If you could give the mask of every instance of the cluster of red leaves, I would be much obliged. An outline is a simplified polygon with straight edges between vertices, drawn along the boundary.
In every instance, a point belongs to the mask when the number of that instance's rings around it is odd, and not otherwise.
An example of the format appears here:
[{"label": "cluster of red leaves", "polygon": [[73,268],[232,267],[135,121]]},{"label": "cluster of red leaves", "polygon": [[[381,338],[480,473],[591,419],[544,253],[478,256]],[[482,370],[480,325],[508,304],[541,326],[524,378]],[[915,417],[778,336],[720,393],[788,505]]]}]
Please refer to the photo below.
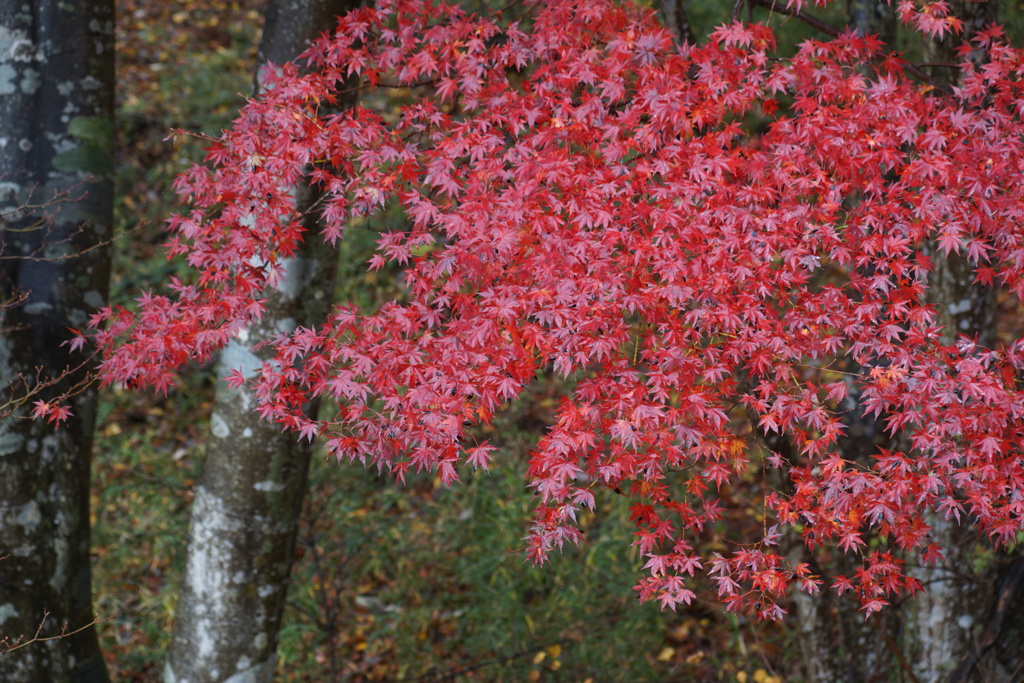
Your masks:
[{"label": "cluster of red leaves", "polygon": [[[791,59],[776,58],[771,30],[755,23],[723,26],[702,46],[677,47],[646,11],[601,0],[538,2],[528,26],[468,15],[453,6],[405,0],[353,12],[308,51],[309,73],[287,65],[209,152],[209,164],[180,176],[177,189],[194,208],[172,220],[171,254],[185,254],[197,273],[195,283],[172,282],[172,296],[143,296],[138,314],[106,310],[93,321],[108,355],[104,379],[166,387],[182,362],[207,357],[261,313],[261,295],[304,236],[288,190],[309,170],[325,193],[322,207],[325,236],[338,240],[346,221],[400,201],[412,225],[407,231],[382,234],[372,267],[401,263],[409,297],[368,314],[342,305],[322,329],[299,329],[274,343],[275,357],[249,385],[260,415],[311,437],[319,434],[336,457],[371,463],[402,478],[409,468],[431,468],[453,483],[460,461],[486,468],[494,447],[468,443],[467,429],[518,396],[542,367],[579,380],[532,456],[528,474],[540,504],[527,546],[535,562],[580,534],[572,523],[580,509],[594,506],[594,485],[614,487],[634,497],[637,544],[648,562],[639,595],[670,607],[693,598],[684,578],[709,567],[728,608],[776,618],[779,598],[792,582],[813,592],[821,582],[776,552],[777,533],[728,557],[701,558],[687,540],[720,516],[717,492],[759,457],[730,428],[737,410],[794,443],[795,457],[766,457],[792,480],[792,491],[769,495],[765,507],[784,525],[799,525],[808,545],[831,544],[860,553],[869,533],[934,562],[923,510],[970,518],[1000,542],[1024,528],[1023,341],[997,350],[944,342],[925,297],[931,264],[922,247],[928,240],[972,260],[979,280],[1024,293],[1022,52],[1004,46],[995,28],[977,38],[990,60],[980,69],[965,61],[960,86],[948,97],[908,78],[895,56],[872,64],[878,41],[850,34],[828,42],[808,41]],[[911,452],[881,452],[871,468],[845,461],[835,447],[842,428],[838,406],[852,389],[912,440]],[[834,587],[858,592],[868,613],[881,607],[889,593],[919,589],[892,551],[864,556],[864,569]],[[329,114],[337,93],[356,84],[413,87],[421,96],[390,123],[364,109]],[[906,19],[932,34],[957,28],[938,3],[901,3]],[[302,406],[312,395],[336,400],[337,414],[314,422],[303,416]],[[868,370],[855,377],[828,372],[836,358],[849,357]],[[757,133],[742,125],[746,116],[766,122]]]}]

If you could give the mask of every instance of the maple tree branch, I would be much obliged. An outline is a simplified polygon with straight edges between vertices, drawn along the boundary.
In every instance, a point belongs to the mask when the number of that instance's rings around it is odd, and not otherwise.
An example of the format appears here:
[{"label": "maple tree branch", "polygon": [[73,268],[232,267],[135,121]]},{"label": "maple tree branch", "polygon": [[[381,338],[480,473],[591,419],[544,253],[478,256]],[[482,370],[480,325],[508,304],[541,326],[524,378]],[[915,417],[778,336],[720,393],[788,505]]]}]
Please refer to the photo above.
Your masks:
[{"label": "maple tree branch", "polygon": [[[54,386],[92,365],[98,354],[95,351],[75,366],[67,366],[57,376],[45,379],[42,366],[35,367],[35,380],[28,379],[21,372],[8,386],[8,398],[0,404],[0,417],[32,420],[40,418],[32,415],[17,415],[16,411],[34,397],[39,396],[44,390]],[[49,404],[62,404],[71,398],[85,391],[98,380],[94,372],[88,372],[85,376],[56,397],[49,400]],[[20,383],[22,389],[20,395],[16,386]]]},{"label": "maple tree branch", "polygon": [[[73,259],[101,248],[113,245],[116,241],[126,237],[142,228],[141,222],[134,227],[125,230],[124,232],[86,247],[78,249],[72,253],[49,257],[29,255],[6,255],[0,254],[0,260],[43,262],[52,263]],[[61,242],[54,242],[50,244],[69,244],[71,237]],[[41,224],[32,229],[42,229]],[[6,305],[4,301],[0,306]],[[0,246],[2,246],[2,240],[0,240]]]},{"label": "maple tree branch", "polygon": [[740,15],[744,0],[734,0],[731,17],[732,21],[736,22],[740,21]]},{"label": "maple tree branch", "polygon": [[[812,31],[831,47],[742,62],[744,37],[769,39],[769,27],[732,25],[720,40],[687,47],[672,100],[661,100],[640,84],[661,78],[677,51],[639,46],[630,10],[603,0],[582,3],[605,19],[592,23],[572,0],[537,3],[537,30],[552,31],[563,48],[485,53],[506,44],[499,23],[422,5],[401,13],[373,12],[371,25],[396,32],[369,40],[361,23],[335,33],[338,58],[320,55],[338,74],[371,63],[391,83],[408,67],[425,79],[420,58],[437,61],[436,73],[463,72],[462,42],[429,46],[419,40],[428,27],[452,25],[451,41],[483,40],[483,51],[467,69],[507,55],[509,76],[471,89],[457,80],[433,94],[430,80],[412,94],[431,111],[390,121],[350,113],[331,126],[335,114],[295,102],[290,87],[266,92],[211,161],[217,172],[185,175],[199,216],[172,246],[175,254],[191,245],[190,264],[202,283],[176,299],[145,297],[135,320],[118,313],[97,338],[111,353],[104,379],[167,387],[181,361],[206,358],[235,324],[258,316],[252,296],[223,297],[232,283],[256,292],[269,278],[250,257],[292,244],[291,234],[263,235],[262,222],[225,246],[223,211],[231,203],[268,225],[281,220],[275,203],[289,201],[293,163],[255,169],[249,139],[284,162],[301,153],[322,165],[333,239],[349,215],[390,222],[390,208],[405,209],[398,229],[383,231],[369,269],[405,266],[407,288],[387,304],[345,305],[318,330],[299,330],[273,344],[280,364],[253,381],[261,412],[287,429],[325,434],[329,457],[361,461],[401,481],[410,469],[439,471],[443,483],[455,483],[459,461],[487,463],[487,451],[465,452],[467,431],[519,397],[541,370],[580,380],[575,388],[560,387],[559,423],[531,454],[528,484],[540,500],[525,550],[536,564],[584,532],[568,516],[593,499],[590,488],[616,488],[642,505],[633,521],[649,562],[637,596],[670,607],[696,597],[681,583],[705,550],[671,549],[728,509],[761,511],[798,532],[807,552],[834,547],[864,559],[859,575],[833,577],[836,592],[852,591],[869,615],[918,585],[897,548],[921,543],[921,500],[960,515],[963,502],[991,505],[993,514],[968,522],[1008,539],[1018,518],[1005,492],[1020,457],[1019,426],[1001,407],[1020,398],[1018,355],[998,356],[939,338],[922,300],[928,264],[919,253],[933,223],[945,248],[967,246],[972,261],[991,253],[987,278],[1020,284],[1019,244],[955,225],[1003,222],[1024,199],[1016,170],[1024,156],[1020,122],[1008,103],[983,101],[981,82],[965,112],[915,65],[907,66],[878,41],[768,0],[735,1],[736,17],[756,6],[780,11],[769,23]],[[779,554],[781,532],[764,521],[726,535],[728,555],[713,559],[725,606],[766,620],[782,617],[777,600],[789,583],[812,593],[820,577]],[[735,115],[770,98],[750,81],[775,76],[771,90],[824,101],[881,81],[888,94],[873,106],[792,107],[785,122],[763,138]],[[908,142],[883,106],[927,117],[928,129]],[[347,405],[332,418],[312,423],[303,405],[322,392]],[[333,102],[336,78],[296,82],[309,102]],[[919,454],[906,446],[882,450],[899,431],[937,439]],[[939,496],[914,472],[917,463],[950,482],[968,481]],[[339,613],[338,592],[324,583],[318,620],[329,625]],[[279,108],[311,117],[322,135],[308,136],[310,125],[277,127]],[[703,492],[746,471],[754,484],[727,495]],[[991,61],[989,82],[1013,82],[1012,59]],[[999,475],[977,475],[960,453],[985,455]],[[428,675],[454,677],[479,660],[456,660]],[[855,446],[847,423],[877,421]],[[954,178],[933,172],[940,155],[963,171]],[[616,58],[623,44],[651,54],[636,61]],[[824,62],[829,65],[806,87],[801,73]],[[946,426],[970,413],[970,431]],[[696,458],[708,455],[722,463],[702,470]],[[266,193],[265,205],[245,207],[246,198]],[[693,114],[685,124],[672,114],[678,105]],[[826,56],[849,46],[853,59]],[[933,28],[935,18],[924,14],[917,27]]]},{"label": "maple tree branch", "polygon": [[800,10],[794,9],[778,3],[777,0],[748,0],[754,5],[764,7],[772,11],[777,11],[782,14],[796,18],[814,28],[834,38],[838,38],[842,33],[830,25],[819,19]]},{"label": "maple tree branch", "polygon": [[0,210],[0,224],[4,225],[5,232],[27,232],[40,226],[34,224],[25,228],[13,228],[8,225],[9,217],[27,214],[51,208],[65,202],[75,202],[87,196],[87,192],[83,191],[81,195],[74,197],[70,196],[72,192],[85,183],[81,181],[68,188],[55,191],[51,198],[33,204],[32,199],[38,188],[38,184],[29,189],[26,201],[19,205]]},{"label": "maple tree branch", "polygon": [[512,0],[502,7],[492,11],[490,16],[496,16],[502,14],[513,7],[521,3],[524,0]]},{"label": "maple tree branch", "polygon": [[365,91],[372,91],[380,88],[399,89],[407,89],[411,90],[415,88],[429,86],[435,86],[438,81],[435,79],[421,81],[409,84],[404,84],[384,82],[379,82],[375,85],[366,79],[360,84],[348,88],[337,90],[335,94],[341,95],[350,94],[354,94]]},{"label": "maple tree branch", "polygon": [[[748,0],[753,4],[778,12],[797,19],[833,38],[837,38],[842,34],[839,30],[810,14],[781,4],[776,0]],[[904,62],[904,69],[929,86],[946,94],[952,94],[951,90],[946,86],[936,82],[918,65],[910,62]],[[880,50],[875,54],[884,57],[885,53]]]}]

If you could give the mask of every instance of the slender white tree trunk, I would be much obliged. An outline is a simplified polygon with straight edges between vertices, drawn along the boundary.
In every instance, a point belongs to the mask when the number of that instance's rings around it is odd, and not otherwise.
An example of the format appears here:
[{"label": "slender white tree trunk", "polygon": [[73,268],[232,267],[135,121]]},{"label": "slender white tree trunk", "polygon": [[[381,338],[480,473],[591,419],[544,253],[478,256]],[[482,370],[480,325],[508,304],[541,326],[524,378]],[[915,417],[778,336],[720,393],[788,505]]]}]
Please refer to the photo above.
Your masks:
[{"label": "slender white tree trunk", "polygon": [[[261,322],[244,330],[223,350],[218,365],[219,380],[211,422],[210,442],[194,496],[185,578],[176,615],[173,639],[164,675],[165,683],[269,683],[274,677],[277,644],[296,539],[298,519],[306,489],[311,445],[299,442],[296,433],[283,433],[280,426],[263,423],[251,409],[251,398],[246,388],[232,389],[222,380],[236,368],[250,377],[261,364],[261,354],[252,347],[298,326],[316,326],[325,320],[332,299],[337,252],[319,239],[315,212],[308,217],[308,236],[298,255],[283,264],[284,275],[275,289],[266,292],[266,311]],[[341,0],[272,0],[268,6],[259,62],[280,64],[295,58],[311,39],[332,28],[335,16],[358,4]],[[307,187],[294,189],[298,211],[311,208],[317,198]],[[263,87],[257,76],[256,91]]]}]

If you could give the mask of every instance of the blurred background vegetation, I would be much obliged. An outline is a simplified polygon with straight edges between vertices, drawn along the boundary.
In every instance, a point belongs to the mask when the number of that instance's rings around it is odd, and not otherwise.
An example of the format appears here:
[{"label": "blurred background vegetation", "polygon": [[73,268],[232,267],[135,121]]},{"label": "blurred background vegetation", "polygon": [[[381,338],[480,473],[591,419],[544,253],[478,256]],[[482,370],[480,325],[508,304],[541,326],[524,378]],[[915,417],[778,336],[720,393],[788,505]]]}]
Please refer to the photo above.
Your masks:
[{"label": "blurred background vegetation", "polygon": [[[677,614],[637,603],[632,590],[641,566],[632,547],[627,499],[605,491],[596,513],[582,520],[587,544],[566,552],[542,569],[526,565],[520,546],[531,516],[532,495],[524,486],[525,455],[550,422],[561,388],[555,379],[541,379],[520,404],[499,418],[486,437],[502,446],[504,453],[490,473],[466,474],[463,484],[449,489],[430,476],[413,476],[403,488],[369,470],[315,460],[279,652],[278,678],[283,681],[725,681],[779,683],[798,655],[786,625],[756,624],[722,613],[714,603],[701,598]],[[111,296],[124,305],[141,290],[155,288],[180,266],[162,254],[164,220],[180,206],[170,184],[176,174],[203,157],[202,140],[187,136],[167,139],[173,128],[214,136],[229,125],[251,86],[263,11],[261,0],[118,0],[118,126],[116,218],[120,239]],[[196,366],[185,373],[180,388],[164,397],[109,390],[100,415],[93,508],[96,610],[110,671],[121,681],[160,681],[185,550],[192,482],[202,459],[213,389],[211,369]],[[374,226],[357,226],[343,243],[341,296],[368,305],[395,294],[393,275],[367,272],[362,265],[374,247]],[[743,486],[726,492],[728,516],[701,539],[703,553],[726,549],[724,528],[734,537],[761,531],[759,473],[752,472]],[[700,37],[725,19],[733,4],[691,2],[693,32]],[[812,35],[806,27],[778,15],[772,21],[787,21],[785,40],[790,47]],[[1016,34],[1024,23],[1017,3],[1004,3],[1004,16]],[[394,107],[394,102],[382,97],[375,106]]]}]

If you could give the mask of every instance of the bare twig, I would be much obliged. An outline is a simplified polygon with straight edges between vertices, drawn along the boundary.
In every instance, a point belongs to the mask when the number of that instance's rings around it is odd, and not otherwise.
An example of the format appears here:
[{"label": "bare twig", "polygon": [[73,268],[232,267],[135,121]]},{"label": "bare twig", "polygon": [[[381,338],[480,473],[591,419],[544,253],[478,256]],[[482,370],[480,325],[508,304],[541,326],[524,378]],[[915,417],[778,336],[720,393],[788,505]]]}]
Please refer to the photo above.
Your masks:
[{"label": "bare twig", "polygon": [[[21,419],[36,419],[29,416],[15,414],[18,409],[26,404],[33,398],[37,397],[45,390],[63,382],[88,367],[93,365],[98,353],[92,352],[80,363],[73,367],[69,366],[54,377],[44,379],[44,370],[41,366],[35,368],[36,377],[32,381],[20,373],[8,386],[9,393],[7,399],[0,404],[0,417],[13,417]],[[96,382],[97,378],[94,373],[90,372],[55,398],[51,399],[49,403],[64,403],[69,399],[83,392]]]},{"label": "bare twig", "polygon": [[731,16],[732,21],[735,22],[741,21],[740,20],[741,11],[743,6],[744,0],[734,0]]},{"label": "bare twig", "polygon": [[23,641],[23,636],[19,636],[13,643],[7,638],[0,639],[0,646],[5,648],[0,654],[6,654],[25,647],[34,643],[52,641],[72,636],[106,621],[106,619],[102,620],[93,620],[87,624],[79,628],[72,631],[67,631],[67,622],[64,623],[59,634],[51,636],[42,636],[40,635],[49,616],[49,611],[44,609],[43,616],[38,626],[35,634],[31,639]]}]

